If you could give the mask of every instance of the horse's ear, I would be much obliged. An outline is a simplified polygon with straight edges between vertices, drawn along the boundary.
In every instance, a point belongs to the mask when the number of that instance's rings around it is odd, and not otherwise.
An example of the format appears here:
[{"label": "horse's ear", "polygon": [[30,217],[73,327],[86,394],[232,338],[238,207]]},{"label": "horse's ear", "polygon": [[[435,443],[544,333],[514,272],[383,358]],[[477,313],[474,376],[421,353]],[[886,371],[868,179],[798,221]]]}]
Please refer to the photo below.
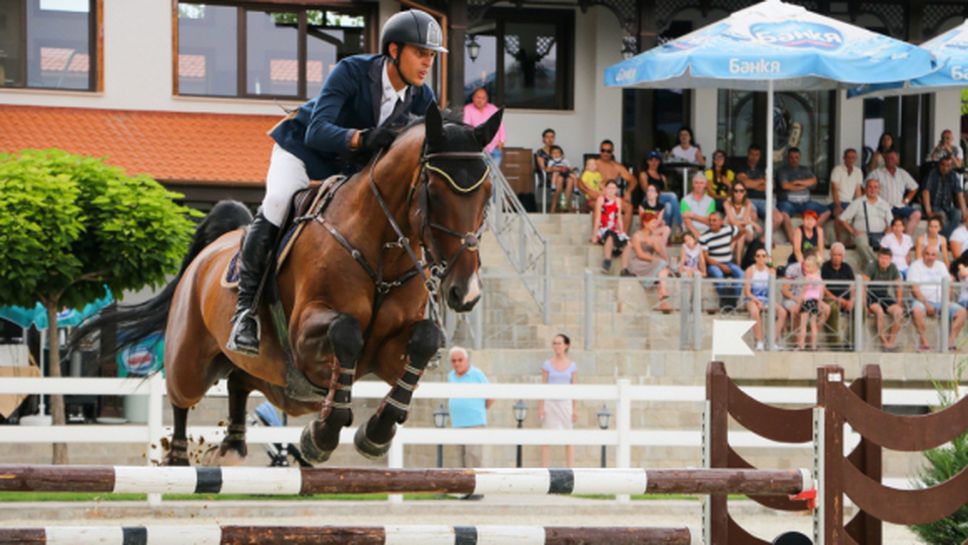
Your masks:
[{"label": "horse's ear", "polygon": [[500,128],[504,111],[502,107],[485,122],[474,129],[474,134],[475,138],[482,148],[487,146],[493,139]]},{"label": "horse's ear", "polygon": [[429,147],[433,149],[439,149],[443,142],[443,123],[440,111],[436,101],[432,101],[428,107],[425,114],[425,125],[426,137]]}]

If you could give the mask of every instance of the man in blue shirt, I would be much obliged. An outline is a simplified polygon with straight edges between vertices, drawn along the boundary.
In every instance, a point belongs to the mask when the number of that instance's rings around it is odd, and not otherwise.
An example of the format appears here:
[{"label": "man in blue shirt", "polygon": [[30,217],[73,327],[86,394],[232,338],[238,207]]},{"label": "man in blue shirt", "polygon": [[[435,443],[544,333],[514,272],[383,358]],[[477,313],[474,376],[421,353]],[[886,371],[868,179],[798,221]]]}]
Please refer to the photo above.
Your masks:
[{"label": "man in blue shirt", "polygon": [[266,181],[266,194],[259,212],[250,226],[242,249],[238,299],[227,349],[244,354],[258,355],[260,326],[258,320],[256,293],[281,224],[285,219],[293,194],[308,186],[310,179],[323,180],[334,174],[351,174],[357,171],[379,150],[389,145],[396,136],[395,122],[410,114],[423,115],[434,100],[433,92],[425,82],[438,53],[447,51],[442,45],[442,31],[436,20],[424,11],[414,9],[393,14],[383,26],[380,55],[355,55],[341,60],[327,78],[319,94],[281,121],[269,134],[275,140]]},{"label": "man in blue shirt", "polygon": [[[453,428],[482,428],[487,426],[487,411],[493,403],[493,399],[450,399],[448,403],[451,421]],[[484,384],[488,383],[487,378],[481,370],[470,365],[468,353],[463,347],[455,346],[450,351],[450,358],[453,369],[448,375],[448,383],[475,383]],[[482,467],[482,445],[458,445],[458,452],[460,467],[471,468]]]}]

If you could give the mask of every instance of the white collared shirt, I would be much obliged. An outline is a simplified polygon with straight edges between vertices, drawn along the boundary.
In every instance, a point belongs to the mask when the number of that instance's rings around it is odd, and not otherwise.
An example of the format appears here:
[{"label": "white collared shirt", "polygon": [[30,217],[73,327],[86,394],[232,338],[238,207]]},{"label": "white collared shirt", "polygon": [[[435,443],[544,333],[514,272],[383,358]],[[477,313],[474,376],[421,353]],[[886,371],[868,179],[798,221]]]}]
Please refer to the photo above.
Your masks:
[{"label": "white collared shirt", "polygon": [[380,115],[377,124],[380,127],[393,111],[398,100],[401,101],[405,100],[406,93],[409,86],[405,85],[401,90],[397,91],[393,86],[388,75],[389,65],[390,60],[385,60],[382,72],[382,93],[380,107]]}]

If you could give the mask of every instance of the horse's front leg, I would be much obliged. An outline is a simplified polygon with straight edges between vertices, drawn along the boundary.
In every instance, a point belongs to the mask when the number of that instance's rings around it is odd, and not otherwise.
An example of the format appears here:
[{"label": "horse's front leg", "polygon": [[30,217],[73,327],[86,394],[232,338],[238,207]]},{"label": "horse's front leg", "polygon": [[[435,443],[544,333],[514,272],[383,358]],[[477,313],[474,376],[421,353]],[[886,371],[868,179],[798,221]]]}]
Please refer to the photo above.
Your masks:
[{"label": "horse's front leg", "polygon": [[[329,310],[312,314],[301,327],[296,344],[297,359],[303,363],[300,367],[307,380],[316,385],[328,383],[328,392],[319,418],[305,426],[301,437],[300,449],[308,461],[314,464],[325,462],[338,445],[341,429],[352,425],[351,391],[357,365],[363,346],[362,332],[358,320],[352,316]],[[327,363],[335,358],[333,364]]]},{"label": "horse's front leg", "polygon": [[[360,426],[354,438],[354,443],[358,452],[368,458],[373,459],[381,457],[388,451],[396,430],[396,424],[402,424],[407,419],[413,392],[425,369],[427,364],[442,344],[443,334],[432,320],[421,320],[412,326],[409,338],[406,342],[406,357],[401,359],[406,363],[396,374],[397,378],[391,390],[365,426]],[[379,351],[380,366],[392,366],[394,361],[400,361],[401,342],[387,342],[387,349]]]}]

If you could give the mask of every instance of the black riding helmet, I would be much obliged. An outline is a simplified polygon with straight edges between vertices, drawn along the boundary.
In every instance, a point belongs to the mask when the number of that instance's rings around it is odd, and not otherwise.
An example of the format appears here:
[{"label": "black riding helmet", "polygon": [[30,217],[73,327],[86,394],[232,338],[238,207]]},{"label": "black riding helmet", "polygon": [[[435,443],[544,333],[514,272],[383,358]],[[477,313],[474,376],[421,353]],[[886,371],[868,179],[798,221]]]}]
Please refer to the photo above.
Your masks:
[{"label": "black riding helmet", "polygon": [[395,42],[399,44],[408,44],[442,53],[449,52],[443,45],[443,33],[437,21],[430,14],[418,9],[412,9],[396,13],[387,20],[383,27],[381,35],[381,53],[388,54],[388,47],[390,43]]}]

